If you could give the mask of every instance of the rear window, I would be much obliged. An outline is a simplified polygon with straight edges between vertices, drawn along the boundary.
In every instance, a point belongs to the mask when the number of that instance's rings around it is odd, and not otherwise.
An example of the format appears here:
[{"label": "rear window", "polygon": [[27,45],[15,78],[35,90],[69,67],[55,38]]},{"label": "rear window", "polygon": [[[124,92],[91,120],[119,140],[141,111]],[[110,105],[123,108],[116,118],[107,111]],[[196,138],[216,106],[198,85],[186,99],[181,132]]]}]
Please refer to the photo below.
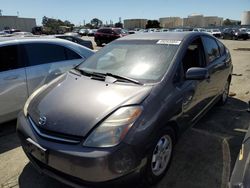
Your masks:
[{"label": "rear window", "polygon": [[225,46],[221,43],[223,42],[218,41],[217,42],[219,46],[220,53],[222,56],[225,52]]},{"label": "rear window", "polygon": [[33,44],[25,44],[24,47],[26,51],[30,67],[31,66],[43,64],[61,61],[67,60],[66,54],[63,46],[61,46],[53,44],[35,43],[31,43]]},{"label": "rear window", "polygon": [[122,34],[122,30],[120,29],[114,29],[113,31],[117,34]]},{"label": "rear window", "polygon": [[208,59],[208,63],[212,63],[213,61],[219,57],[220,57],[220,53],[219,48],[216,42],[213,38],[207,37],[203,37],[203,43],[205,47],[206,52]]}]

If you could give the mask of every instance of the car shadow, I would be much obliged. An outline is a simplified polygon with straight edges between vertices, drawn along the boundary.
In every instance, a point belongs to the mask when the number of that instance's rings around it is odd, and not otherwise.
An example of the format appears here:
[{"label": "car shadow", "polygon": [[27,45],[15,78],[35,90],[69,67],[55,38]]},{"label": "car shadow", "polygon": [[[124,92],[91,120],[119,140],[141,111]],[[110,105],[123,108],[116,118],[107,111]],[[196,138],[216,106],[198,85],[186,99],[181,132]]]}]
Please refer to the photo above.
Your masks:
[{"label": "car shadow", "polygon": [[250,118],[250,114],[246,111],[248,106],[245,102],[235,98],[230,98],[225,106],[215,106],[195,125],[184,133],[176,145],[171,166],[167,173],[160,183],[154,187],[156,188],[171,187],[179,188],[180,187],[192,188],[201,187],[206,188],[227,187],[230,176],[240,149],[242,141],[246,133],[235,131],[238,129],[248,129]]},{"label": "car shadow", "polygon": [[17,136],[16,131],[16,120],[12,120],[14,121],[5,122],[7,123],[0,124],[0,154],[18,147],[20,146],[20,142]]},{"label": "car shadow", "polygon": [[[164,187],[179,188],[183,187],[190,188],[202,187],[207,188],[226,187],[232,170],[245,134],[241,132],[236,131],[236,129],[247,129],[250,121],[250,114],[246,112],[247,107],[247,103],[235,98],[229,98],[228,103],[224,106],[215,106],[194,126],[186,131],[181,137],[175,147],[172,162],[168,171],[162,180],[156,185],[151,187],[158,188],[166,188]],[[19,178],[19,187],[24,188],[30,187],[43,188],[53,187],[56,188],[69,187],[49,177],[39,174],[29,162],[23,170]],[[136,181],[130,181],[130,182],[109,186],[107,187],[120,187],[118,188],[127,187],[139,188],[146,186]]]},{"label": "car shadow", "polygon": [[22,172],[19,177],[18,181],[19,185],[20,188],[35,188],[33,187],[40,188],[65,188],[70,187],[56,180],[45,175],[40,174],[32,165],[30,162],[24,167],[24,168]]}]

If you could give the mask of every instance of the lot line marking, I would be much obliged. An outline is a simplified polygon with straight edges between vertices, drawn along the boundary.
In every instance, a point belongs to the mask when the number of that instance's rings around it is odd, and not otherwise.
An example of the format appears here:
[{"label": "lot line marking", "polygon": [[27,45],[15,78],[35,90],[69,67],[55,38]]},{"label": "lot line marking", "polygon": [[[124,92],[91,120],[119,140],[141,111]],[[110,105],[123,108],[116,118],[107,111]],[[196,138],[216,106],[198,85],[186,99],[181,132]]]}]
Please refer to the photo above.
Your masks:
[{"label": "lot line marking", "polygon": [[223,164],[222,179],[221,188],[226,188],[228,185],[229,180],[230,176],[230,169],[231,159],[229,145],[227,139],[223,139],[222,145],[223,159]]},{"label": "lot line marking", "polygon": [[249,131],[247,129],[235,128],[234,131],[243,133],[247,133]]}]

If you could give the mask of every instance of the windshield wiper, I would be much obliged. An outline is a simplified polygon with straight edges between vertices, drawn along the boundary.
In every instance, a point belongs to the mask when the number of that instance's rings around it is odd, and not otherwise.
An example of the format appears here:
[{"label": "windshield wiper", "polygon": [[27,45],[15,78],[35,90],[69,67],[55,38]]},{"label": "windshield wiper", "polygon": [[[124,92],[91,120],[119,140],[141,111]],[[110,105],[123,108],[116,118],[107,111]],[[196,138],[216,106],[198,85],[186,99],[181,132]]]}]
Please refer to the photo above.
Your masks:
[{"label": "windshield wiper", "polygon": [[93,77],[93,76],[96,77],[103,78],[104,79],[106,75],[102,73],[95,72],[83,70],[84,69],[75,68],[75,70],[76,70],[82,74],[83,75]]},{"label": "windshield wiper", "polygon": [[76,68],[74,69],[82,74],[82,75],[89,76],[92,78],[103,79],[107,76],[113,77],[114,78],[118,80],[121,80],[129,82],[140,85],[142,85],[144,84],[139,81],[128,77],[117,75],[110,73],[103,73],[88,71],[82,69]]},{"label": "windshield wiper", "polygon": [[139,81],[128,77],[117,75],[111,73],[107,73],[104,75],[109,76],[115,78],[119,80],[122,80],[130,82],[135,84],[142,85],[144,84]]}]

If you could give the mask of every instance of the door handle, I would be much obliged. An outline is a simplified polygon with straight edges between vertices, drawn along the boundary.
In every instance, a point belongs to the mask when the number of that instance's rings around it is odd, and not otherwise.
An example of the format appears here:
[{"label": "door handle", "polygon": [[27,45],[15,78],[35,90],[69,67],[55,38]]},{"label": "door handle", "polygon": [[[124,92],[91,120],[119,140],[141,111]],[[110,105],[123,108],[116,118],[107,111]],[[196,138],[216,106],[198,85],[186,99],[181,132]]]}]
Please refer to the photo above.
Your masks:
[{"label": "door handle", "polygon": [[9,76],[4,78],[4,80],[14,80],[18,78],[18,75],[13,75],[15,76]]}]

